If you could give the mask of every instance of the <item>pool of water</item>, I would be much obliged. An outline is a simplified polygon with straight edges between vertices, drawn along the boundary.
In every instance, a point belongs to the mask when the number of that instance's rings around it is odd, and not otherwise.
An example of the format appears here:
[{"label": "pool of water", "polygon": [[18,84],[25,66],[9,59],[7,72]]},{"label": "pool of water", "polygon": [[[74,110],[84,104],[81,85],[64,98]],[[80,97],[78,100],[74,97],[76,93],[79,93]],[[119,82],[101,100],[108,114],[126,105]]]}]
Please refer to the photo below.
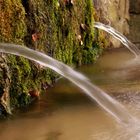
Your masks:
[{"label": "pool of water", "polygon": [[[40,100],[29,106],[31,107],[24,108],[19,111],[11,118],[7,120],[0,121],[0,139],[3,140],[140,140],[139,134],[139,128],[136,133],[132,133],[133,131],[127,128],[132,126],[125,127],[118,123],[107,113],[102,110],[96,103],[92,101],[80,90],[71,83],[65,79],[61,79],[54,87],[47,90],[45,94],[40,98]],[[133,115],[139,119],[140,115],[140,66],[139,61],[135,60],[134,62],[134,56],[130,52],[125,49],[121,48],[121,49],[110,50],[104,53],[102,57],[95,64],[82,66],[79,70],[88,77],[95,84],[100,87],[110,95],[126,106],[126,107]]]}]

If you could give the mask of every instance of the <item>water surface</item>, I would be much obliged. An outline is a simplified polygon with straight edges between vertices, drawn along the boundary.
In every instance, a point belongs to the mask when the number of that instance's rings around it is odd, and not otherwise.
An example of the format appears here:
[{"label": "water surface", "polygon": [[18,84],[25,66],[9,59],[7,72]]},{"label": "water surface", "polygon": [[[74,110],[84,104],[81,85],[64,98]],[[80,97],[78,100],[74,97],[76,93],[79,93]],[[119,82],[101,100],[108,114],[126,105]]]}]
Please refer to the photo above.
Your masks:
[{"label": "water surface", "polygon": [[[37,102],[33,104],[28,108],[25,108],[17,112],[15,116],[11,119],[4,121],[0,121],[0,138],[3,140],[102,140],[138,140],[139,136],[135,136],[127,131],[119,124],[112,118],[107,114],[94,102],[93,102],[87,97],[76,87],[71,83],[64,79],[60,79],[54,87],[48,90],[44,96]],[[83,73],[87,75],[91,79],[93,83],[105,90],[109,94],[125,105],[129,110],[132,114],[138,118],[140,117],[140,85],[140,66],[137,61],[133,61],[134,57],[130,52],[125,49],[117,49],[108,51],[98,60],[96,64],[84,66],[78,69]]]}]

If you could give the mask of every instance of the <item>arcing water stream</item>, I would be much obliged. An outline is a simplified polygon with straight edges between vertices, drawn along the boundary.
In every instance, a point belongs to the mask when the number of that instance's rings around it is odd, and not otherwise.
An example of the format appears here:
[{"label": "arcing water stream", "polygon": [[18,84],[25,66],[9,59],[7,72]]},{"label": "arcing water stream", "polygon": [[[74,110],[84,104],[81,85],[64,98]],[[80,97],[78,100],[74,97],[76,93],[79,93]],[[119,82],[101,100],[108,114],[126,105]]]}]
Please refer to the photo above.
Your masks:
[{"label": "arcing water stream", "polygon": [[136,45],[131,42],[122,34],[110,26],[108,25],[103,24],[99,22],[95,22],[94,25],[94,27],[101,29],[109,33],[114,37],[124,44],[124,46],[128,48],[136,57],[139,55],[140,55],[140,51],[136,46]]},{"label": "arcing water stream", "polygon": [[[94,85],[84,76],[82,74],[75,71],[73,69],[66,65],[44,54],[34,50],[28,48],[23,46],[17,45],[12,44],[0,43],[0,52],[12,54],[19,56],[22,56],[29,59],[34,61],[46,67],[48,67],[55,71],[61,75],[68,79],[84,91],[87,95],[93,99],[103,108],[115,118],[120,122],[127,124],[131,124],[130,123],[135,121],[135,120],[127,110],[118,102],[112,98],[102,90],[96,86]],[[96,22],[95,25],[96,28],[102,29],[108,32],[121,41],[130,51],[136,55],[136,56],[140,54],[140,52],[137,47],[134,46],[131,42],[127,40],[127,38],[122,35],[109,26],[107,26],[101,23]]]},{"label": "arcing water stream", "polygon": [[107,94],[99,88],[91,83],[87,78],[80,73],[77,72],[68,66],[44,54],[37,51],[35,51],[26,47],[25,47],[18,45],[2,43],[0,43],[0,52],[12,54],[19,56],[23,56],[24,57],[34,61],[46,67],[48,67],[55,71],[63,76],[68,79],[80,88],[89,96],[93,99],[96,100],[97,103],[109,113],[113,116],[120,122],[128,124],[132,122],[133,120],[133,118],[121,104],[112,98]]}]

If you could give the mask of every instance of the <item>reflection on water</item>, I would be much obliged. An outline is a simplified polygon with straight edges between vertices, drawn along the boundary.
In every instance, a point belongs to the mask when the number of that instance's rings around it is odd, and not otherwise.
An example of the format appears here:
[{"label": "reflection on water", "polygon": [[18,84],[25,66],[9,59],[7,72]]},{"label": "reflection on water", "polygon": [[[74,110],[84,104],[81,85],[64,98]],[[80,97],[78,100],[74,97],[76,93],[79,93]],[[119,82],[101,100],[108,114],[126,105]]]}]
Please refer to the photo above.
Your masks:
[{"label": "reflection on water", "polygon": [[[87,97],[78,89],[71,83],[66,80],[62,79],[54,87],[47,91],[46,95],[37,102],[32,105],[28,108],[25,108],[17,113],[13,118],[5,121],[0,121],[0,139],[5,140],[139,140],[139,135],[134,136],[127,132],[109,116],[101,109]],[[97,85],[101,87],[108,92],[118,100],[124,104],[130,111],[133,114],[139,118],[140,116],[140,85],[140,66],[133,63],[133,65],[127,65],[132,60],[133,56],[127,50],[123,49],[118,49],[118,50],[106,52],[99,60],[96,64],[92,65],[84,66],[80,69],[84,74],[85,72],[89,78]]]}]

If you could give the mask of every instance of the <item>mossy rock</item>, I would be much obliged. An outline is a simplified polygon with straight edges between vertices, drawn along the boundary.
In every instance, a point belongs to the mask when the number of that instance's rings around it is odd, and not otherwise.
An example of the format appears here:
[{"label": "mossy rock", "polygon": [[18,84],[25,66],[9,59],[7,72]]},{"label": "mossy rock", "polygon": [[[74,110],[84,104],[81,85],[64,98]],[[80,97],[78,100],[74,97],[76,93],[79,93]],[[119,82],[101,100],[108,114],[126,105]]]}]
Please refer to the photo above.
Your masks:
[{"label": "mossy rock", "polygon": [[[93,5],[92,0],[77,0],[72,3],[70,1],[58,0],[30,0],[26,1],[22,0],[0,0],[1,5],[0,6],[0,42],[5,42],[21,44],[25,45],[35,50],[40,51],[65,63],[71,66],[76,66],[84,64],[91,63],[95,62],[97,58],[101,52],[103,47],[99,47],[104,42],[97,36],[99,35],[97,30],[94,30],[94,19],[95,13]],[[42,91],[46,85],[51,85],[59,75],[49,69],[45,69],[39,65],[22,57],[7,55],[7,63],[9,67],[11,80],[10,87],[10,94],[11,106],[15,108],[20,106],[27,105],[30,101],[29,91],[34,90]]]}]

